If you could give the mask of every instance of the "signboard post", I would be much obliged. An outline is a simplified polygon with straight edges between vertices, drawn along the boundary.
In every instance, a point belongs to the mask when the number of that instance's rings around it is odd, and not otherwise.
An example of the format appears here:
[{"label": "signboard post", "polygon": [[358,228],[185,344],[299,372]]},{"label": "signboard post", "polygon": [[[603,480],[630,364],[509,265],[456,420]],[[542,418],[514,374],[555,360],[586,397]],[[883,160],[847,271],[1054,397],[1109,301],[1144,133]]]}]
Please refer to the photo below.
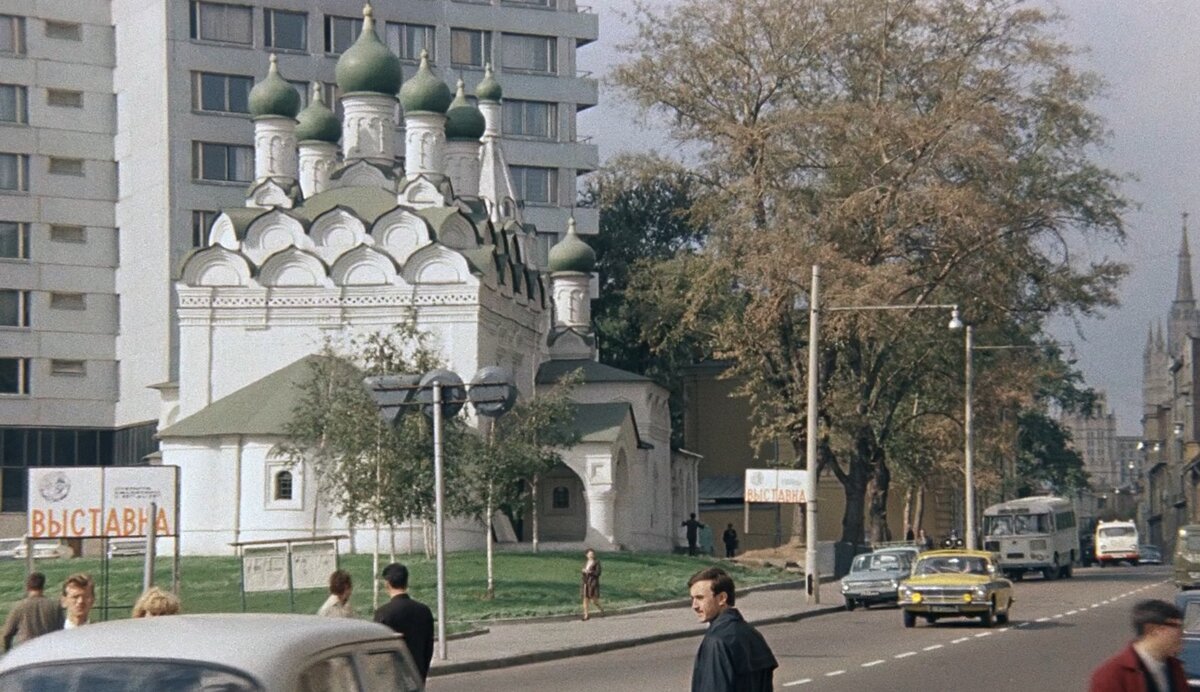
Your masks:
[{"label": "signboard post", "polygon": [[242,611],[246,612],[246,593],[288,591],[290,610],[295,611],[295,589],[327,588],[330,574],[338,568],[338,556],[337,541],[349,537],[342,534],[307,538],[239,542],[232,544],[241,554],[242,576],[241,601]]}]

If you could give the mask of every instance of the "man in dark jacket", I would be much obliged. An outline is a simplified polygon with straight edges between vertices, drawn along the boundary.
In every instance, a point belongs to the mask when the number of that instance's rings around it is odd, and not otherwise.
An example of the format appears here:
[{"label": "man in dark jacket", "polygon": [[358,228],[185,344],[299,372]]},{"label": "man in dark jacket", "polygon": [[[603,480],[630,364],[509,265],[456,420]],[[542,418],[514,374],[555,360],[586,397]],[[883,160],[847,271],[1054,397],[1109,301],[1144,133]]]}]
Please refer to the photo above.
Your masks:
[{"label": "man in dark jacket", "polygon": [[374,614],[374,621],[388,626],[404,636],[405,642],[414,660],[423,680],[427,677],[434,649],[434,622],[432,613],[428,607],[410,597],[407,592],[408,582],[408,570],[403,564],[391,563],[381,573],[391,600],[378,608]]},{"label": "man in dark jacket", "polygon": [[41,635],[63,628],[63,612],[58,601],[44,597],[45,575],[39,572],[32,572],[26,577],[25,586],[28,596],[16,604],[10,612],[3,626],[3,650],[8,651],[16,644],[20,644]]},{"label": "man in dark jacket", "polygon": [[1183,613],[1173,605],[1162,600],[1144,600],[1133,607],[1132,621],[1137,637],[1132,643],[1100,665],[1092,674],[1089,688],[1090,692],[1185,692],[1189,689],[1186,676],[1178,655],[1182,648]]},{"label": "man in dark jacket", "polygon": [[692,692],[770,692],[773,688],[773,676],[778,664],[771,650],[760,633],[745,621],[735,606],[735,592],[733,580],[723,569],[709,568],[694,574],[688,582],[693,610],[703,622],[708,623],[708,629],[698,650],[692,676]]}]

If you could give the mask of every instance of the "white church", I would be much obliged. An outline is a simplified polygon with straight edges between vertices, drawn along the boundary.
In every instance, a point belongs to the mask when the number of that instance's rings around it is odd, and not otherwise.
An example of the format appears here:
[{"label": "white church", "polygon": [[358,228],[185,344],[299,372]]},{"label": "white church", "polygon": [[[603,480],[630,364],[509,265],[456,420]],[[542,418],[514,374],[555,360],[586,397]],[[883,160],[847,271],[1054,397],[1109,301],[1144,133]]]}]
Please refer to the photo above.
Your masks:
[{"label": "white church", "polygon": [[[534,230],[523,222],[500,142],[501,88],[489,69],[469,100],[460,79],[456,95],[431,70],[424,57],[416,75],[402,84],[400,61],[378,38],[368,5],[359,39],[337,62],[336,75],[344,115],[340,122],[314,87],[310,106],[299,112],[299,97],[271,59],[268,75],[250,92],[255,148],[255,177],[242,208],[224,209],[210,228],[207,243],[185,259],[177,286],[181,365],[178,381],[159,386],[163,405],[159,425],[161,463],[180,467],[180,551],[192,555],[232,554],[236,543],[345,533],[363,551],[373,545],[376,527],[350,527],[317,497],[317,479],[303,463],[291,467],[279,449],[311,359],[330,337],[381,332],[410,319],[431,336],[448,368],[467,378],[485,365],[510,367],[523,397],[579,369],[584,382],[576,391],[579,444],[562,452],[565,462],[541,479],[536,499],[542,547],[669,550],[677,543],[680,522],[696,509],[697,456],[671,450],[667,391],[646,378],[599,363],[589,317],[595,254],[570,225],[543,267],[532,250]],[[483,525],[458,519],[447,523],[447,545],[450,550],[483,548]],[[421,525],[403,526],[393,544],[402,549],[424,550]],[[392,136],[403,113],[403,171],[397,170]]]}]

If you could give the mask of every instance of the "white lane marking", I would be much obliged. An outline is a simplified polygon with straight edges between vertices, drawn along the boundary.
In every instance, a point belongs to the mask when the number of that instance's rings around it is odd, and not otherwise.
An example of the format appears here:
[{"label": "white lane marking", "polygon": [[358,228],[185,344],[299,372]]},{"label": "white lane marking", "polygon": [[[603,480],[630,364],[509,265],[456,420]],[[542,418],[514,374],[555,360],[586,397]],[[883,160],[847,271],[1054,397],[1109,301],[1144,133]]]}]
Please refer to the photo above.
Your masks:
[{"label": "white lane marking", "polygon": [[1063,614],[1059,613],[1061,614],[1056,614],[1053,616],[1053,619],[1058,619],[1063,617]]},{"label": "white lane marking", "polygon": [[1046,617],[1041,617],[1036,620],[1036,622],[1041,623],[1046,622],[1050,620],[1050,618]]},{"label": "white lane marking", "polygon": [[937,644],[929,646],[923,648],[923,651],[931,651],[943,648],[944,645],[940,644]]},{"label": "white lane marking", "polygon": [[784,683],[783,686],[786,687],[796,686],[806,684],[812,682],[812,678],[806,678],[790,682]]},{"label": "white lane marking", "polygon": [[865,668],[872,667],[881,664],[886,661],[882,659],[878,659],[873,661],[861,664]]},{"label": "white lane marking", "polygon": [[1089,607],[1094,608],[1099,607],[1100,604],[1098,603],[1094,603]]},{"label": "white lane marking", "polygon": [[957,639],[955,639],[950,643],[955,644],[970,640],[970,637],[962,637]]},{"label": "white lane marking", "polygon": [[833,677],[841,675],[845,673],[845,670],[835,670],[837,671],[832,671],[825,674],[826,677]]},{"label": "white lane marking", "polygon": [[1010,628],[1009,627],[1005,627],[998,630],[997,631],[1001,633],[1003,633],[1009,631]]},{"label": "white lane marking", "polygon": [[974,637],[979,638],[990,636],[994,633],[991,632],[982,632],[974,635]]},{"label": "white lane marking", "polygon": [[1073,615],[1077,613],[1079,611],[1077,610],[1069,610],[1071,611],[1067,611],[1066,615]]},{"label": "white lane marking", "polygon": [[917,651],[908,651],[910,652],[905,652],[894,656],[895,659],[901,659],[916,655],[917,655]]}]

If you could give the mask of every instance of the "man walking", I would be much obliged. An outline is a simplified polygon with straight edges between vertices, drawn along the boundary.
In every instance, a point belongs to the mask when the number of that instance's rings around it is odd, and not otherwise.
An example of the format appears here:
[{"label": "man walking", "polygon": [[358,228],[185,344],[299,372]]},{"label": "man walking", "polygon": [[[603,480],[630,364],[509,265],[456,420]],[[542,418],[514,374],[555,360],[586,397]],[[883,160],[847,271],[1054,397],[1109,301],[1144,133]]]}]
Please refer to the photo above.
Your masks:
[{"label": "man walking", "polygon": [[95,601],[95,590],[94,581],[91,576],[85,573],[77,573],[68,577],[63,584],[62,593],[62,605],[66,615],[63,625],[63,629],[71,629],[85,625],[89,623],[90,613]]},{"label": "man walking", "polygon": [[725,546],[725,558],[734,558],[738,545],[738,535],[732,523],[729,523],[722,536],[723,542]]},{"label": "man walking", "polygon": [[63,615],[59,604],[44,596],[45,574],[38,572],[31,572],[25,580],[26,597],[17,603],[9,614],[3,626],[3,650],[8,651],[13,647],[43,634],[63,628]]},{"label": "man walking", "polygon": [[691,513],[689,518],[680,525],[686,528],[686,537],[688,545],[688,552],[689,556],[695,556],[697,547],[698,529],[704,527],[704,524],[698,521],[695,513]]},{"label": "man walking", "polygon": [[746,622],[735,607],[735,591],[733,579],[721,568],[709,568],[694,574],[688,582],[692,606],[701,621],[708,624],[708,629],[699,647],[692,674],[692,692],[769,692],[773,689],[773,674],[778,665],[773,653],[760,633]]},{"label": "man walking", "polygon": [[408,596],[408,570],[403,564],[392,563],[383,568],[382,575],[391,600],[378,608],[374,614],[374,621],[388,626],[402,635],[423,679],[427,677],[433,653],[434,643],[434,621],[430,608]]},{"label": "man walking", "polygon": [[1161,600],[1145,600],[1134,605],[1131,619],[1137,638],[1129,645],[1100,665],[1092,674],[1089,688],[1090,692],[1186,692],[1189,688],[1183,666],[1177,657],[1182,648],[1183,613],[1173,605]]}]

